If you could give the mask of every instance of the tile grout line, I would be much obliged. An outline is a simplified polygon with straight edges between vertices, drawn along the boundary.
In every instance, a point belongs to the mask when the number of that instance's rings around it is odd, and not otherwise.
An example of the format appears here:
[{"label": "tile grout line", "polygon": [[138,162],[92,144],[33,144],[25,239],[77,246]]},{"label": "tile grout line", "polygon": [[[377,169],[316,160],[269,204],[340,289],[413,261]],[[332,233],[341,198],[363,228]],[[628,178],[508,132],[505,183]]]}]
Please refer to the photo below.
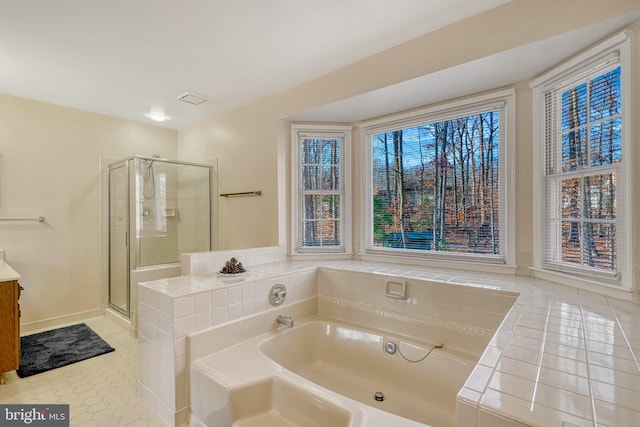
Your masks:
[{"label": "tile grout line", "polygon": [[605,297],[608,305],[612,312],[616,321],[616,324],[620,331],[623,337],[636,366],[636,367],[640,373],[640,363],[634,352],[630,342],[628,339],[627,335],[622,327],[622,325],[619,319],[616,311],[613,307],[608,297]]},{"label": "tile grout line", "polygon": [[588,388],[589,386],[590,401],[594,426],[598,426],[597,419],[596,409],[595,404],[595,399],[593,389],[589,359],[589,352],[587,346],[587,339],[585,329],[585,316],[583,308],[582,298],[582,294],[578,291],[578,297],[580,304],[580,311],[581,317],[580,319],[585,349],[585,357],[587,374]]},{"label": "tile grout line", "polygon": [[544,356],[544,352],[546,345],[547,332],[548,328],[549,319],[551,311],[551,305],[554,299],[553,294],[552,294],[547,306],[547,310],[545,320],[543,335],[541,339],[540,356],[538,363],[535,381],[534,382],[534,387],[532,393],[530,406],[529,410],[533,412],[536,402],[535,398],[536,398],[537,391],[542,368],[542,363]]}]

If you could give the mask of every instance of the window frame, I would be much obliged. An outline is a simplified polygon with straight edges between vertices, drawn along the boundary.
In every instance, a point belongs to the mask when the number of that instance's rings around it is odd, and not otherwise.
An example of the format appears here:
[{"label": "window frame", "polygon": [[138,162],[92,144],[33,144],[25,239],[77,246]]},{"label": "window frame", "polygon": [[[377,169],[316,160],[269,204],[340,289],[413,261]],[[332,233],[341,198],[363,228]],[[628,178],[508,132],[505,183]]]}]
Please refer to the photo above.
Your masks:
[{"label": "window frame", "polygon": [[[290,252],[292,256],[301,255],[317,255],[328,254],[332,257],[341,254],[351,255],[352,251],[351,224],[352,218],[351,213],[352,199],[350,166],[351,162],[351,149],[352,127],[348,125],[291,124],[291,229]],[[300,139],[302,135],[323,138],[332,138],[339,137],[343,141],[341,153],[342,160],[340,164],[339,177],[342,187],[338,192],[340,196],[340,245],[334,246],[304,246],[298,243],[302,241],[303,214],[302,207],[303,193],[308,193],[301,186]]]},{"label": "window frame", "polygon": [[[625,31],[610,38],[568,61],[563,63],[531,82],[530,87],[533,92],[533,137],[534,151],[534,252],[533,269],[536,276],[575,286],[597,289],[609,288],[611,290],[631,291],[633,287],[632,252],[632,211],[633,199],[631,162],[633,158],[631,131],[631,52],[629,37]],[[611,70],[614,63],[620,66],[620,80],[622,135],[622,157],[620,162],[604,169],[616,171],[616,247],[617,269],[615,274],[591,268],[550,262],[545,259],[545,254],[547,227],[546,221],[547,199],[546,149],[545,133],[547,129],[545,119],[545,95],[551,91],[569,87],[571,83],[585,79],[595,72],[599,75]],[[574,173],[570,172],[556,174],[567,178],[595,174],[597,170],[590,174],[582,170]],[[558,199],[548,204],[559,204]]]},{"label": "window frame", "polygon": [[[499,271],[505,266],[515,270],[515,146],[516,98],[514,89],[508,89],[467,98],[417,110],[361,123],[359,128],[362,152],[361,166],[363,175],[361,207],[365,218],[361,226],[362,259],[376,259],[380,257],[391,257],[395,260],[405,259],[412,263],[443,266],[443,262],[462,268],[466,265],[473,265],[489,271],[497,267]],[[500,240],[501,252],[499,256],[474,253],[425,251],[396,248],[382,248],[373,246],[372,163],[371,135],[427,123],[433,123],[493,109],[500,109],[503,113],[501,128],[503,132],[499,154],[501,168],[499,180],[499,196],[503,207],[500,222]]]}]

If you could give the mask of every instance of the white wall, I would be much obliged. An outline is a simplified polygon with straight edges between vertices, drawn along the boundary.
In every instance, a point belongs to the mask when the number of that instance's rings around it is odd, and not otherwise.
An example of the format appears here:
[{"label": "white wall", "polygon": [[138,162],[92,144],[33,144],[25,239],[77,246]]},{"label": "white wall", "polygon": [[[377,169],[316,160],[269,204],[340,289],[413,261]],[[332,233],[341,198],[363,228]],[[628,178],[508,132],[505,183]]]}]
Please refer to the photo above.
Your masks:
[{"label": "white wall", "polygon": [[176,158],[176,131],[169,130],[130,121],[0,94],[0,217],[15,216],[46,216],[46,223],[26,223],[0,222],[0,248],[6,249],[6,260],[22,277],[21,283],[25,288],[20,301],[23,328],[48,326],[40,322],[66,316],[56,321],[73,320],[73,314],[92,314],[106,304],[106,289],[101,288],[99,186],[100,158],[121,158],[136,154],[150,155],[156,153],[168,158]]}]

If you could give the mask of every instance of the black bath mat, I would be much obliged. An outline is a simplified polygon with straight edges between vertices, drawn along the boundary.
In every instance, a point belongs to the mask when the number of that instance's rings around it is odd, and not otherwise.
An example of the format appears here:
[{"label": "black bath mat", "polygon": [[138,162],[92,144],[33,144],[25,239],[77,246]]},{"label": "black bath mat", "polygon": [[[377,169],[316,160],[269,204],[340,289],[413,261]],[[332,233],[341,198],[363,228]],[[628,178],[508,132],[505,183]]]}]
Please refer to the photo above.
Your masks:
[{"label": "black bath mat", "polygon": [[114,351],[112,347],[103,340],[85,324],[83,323],[31,335],[21,337],[21,360],[17,375],[22,378],[34,375]]}]

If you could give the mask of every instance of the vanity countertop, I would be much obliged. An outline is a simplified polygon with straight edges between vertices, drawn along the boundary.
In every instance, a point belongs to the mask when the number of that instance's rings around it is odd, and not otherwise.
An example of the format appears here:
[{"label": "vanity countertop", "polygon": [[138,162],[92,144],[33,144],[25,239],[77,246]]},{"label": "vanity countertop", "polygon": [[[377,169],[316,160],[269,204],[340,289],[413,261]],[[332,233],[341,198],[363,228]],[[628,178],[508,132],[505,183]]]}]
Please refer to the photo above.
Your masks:
[{"label": "vanity countertop", "polygon": [[11,266],[4,261],[0,259],[0,282],[16,280],[19,280],[21,277]]}]

